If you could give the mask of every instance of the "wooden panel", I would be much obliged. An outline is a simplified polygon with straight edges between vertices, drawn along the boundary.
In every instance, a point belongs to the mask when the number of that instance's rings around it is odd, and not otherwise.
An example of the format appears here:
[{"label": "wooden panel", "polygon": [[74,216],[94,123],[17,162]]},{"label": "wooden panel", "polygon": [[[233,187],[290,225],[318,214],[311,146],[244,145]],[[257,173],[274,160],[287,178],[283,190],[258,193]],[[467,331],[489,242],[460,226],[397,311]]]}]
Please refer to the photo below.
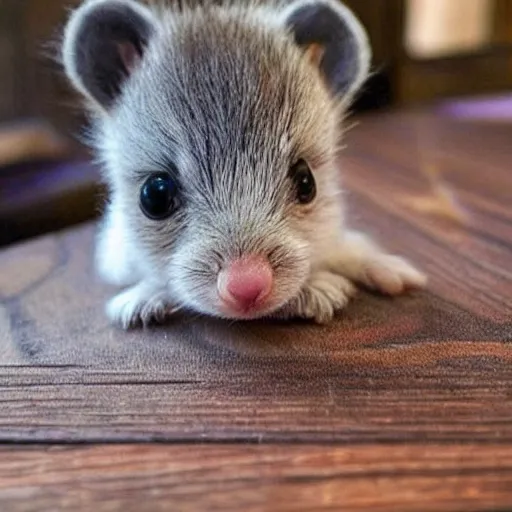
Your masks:
[{"label": "wooden panel", "polygon": [[504,45],[502,44],[512,45],[512,0],[494,0],[495,7],[494,10],[494,15],[493,38],[494,43]]},{"label": "wooden panel", "polygon": [[0,0],[0,122],[7,119],[10,119],[19,114],[19,99],[17,94],[21,79],[19,62],[23,59],[22,45],[19,34],[15,27],[19,24],[21,11],[21,2],[14,0]]},{"label": "wooden panel", "polygon": [[[427,292],[394,300],[363,294],[331,325],[250,323],[232,324],[194,318],[179,318],[163,328],[125,333],[111,328],[103,315],[103,302],[111,292],[94,277],[92,262],[93,228],[89,225],[0,252],[0,441],[178,440],[392,442],[443,441],[512,443],[512,270],[511,153],[509,125],[495,126],[457,121],[441,114],[397,114],[363,119],[347,140],[349,148],[341,161],[354,222],[371,232],[387,247],[411,258],[428,272],[432,281]],[[422,170],[427,165],[436,165],[465,212],[465,224],[455,224],[424,207],[439,200]]]},{"label": "wooden panel", "polygon": [[0,507],[5,512],[104,511],[122,510],[126,512],[189,511],[227,512],[341,510],[346,511],[471,512],[506,510],[512,503],[512,448],[499,445],[449,445],[385,446],[381,445],[330,447],[309,446],[123,446],[44,449],[36,448],[0,450]]},{"label": "wooden panel", "polygon": [[354,11],[363,24],[369,35],[374,57],[374,63],[378,68],[390,66],[403,51],[403,42],[405,9],[403,0],[373,0],[369,2],[365,0],[342,0],[346,5]]},{"label": "wooden panel", "polygon": [[24,6],[22,19],[23,35],[26,52],[24,66],[24,85],[23,95],[25,106],[24,115],[41,117],[50,120],[64,131],[71,130],[75,136],[78,122],[82,120],[76,101],[77,96],[68,85],[61,68],[54,62],[55,48],[56,42],[60,39],[62,27],[67,13],[66,9],[78,3],[78,0],[46,0],[42,2],[38,0],[24,0]]},{"label": "wooden panel", "polygon": [[54,62],[55,46],[60,36],[60,31],[66,15],[66,9],[80,0],[46,0],[42,2],[38,0],[0,0],[0,122],[28,118],[43,118],[50,121],[67,135],[71,132],[74,136],[83,120],[83,114],[76,108],[77,96],[69,87],[59,66]]},{"label": "wooden panel", "polygon": [[489,94],[499,91],[509,91],[512,87],[512,50],[506,47],[493,49],[471,54],[436,59],[422,60],[417,61],[409,59],[402,61],[399,67],[396,85],[396,99],[401,104],[410,104],[438,100],[442,98],[466,95]]}]

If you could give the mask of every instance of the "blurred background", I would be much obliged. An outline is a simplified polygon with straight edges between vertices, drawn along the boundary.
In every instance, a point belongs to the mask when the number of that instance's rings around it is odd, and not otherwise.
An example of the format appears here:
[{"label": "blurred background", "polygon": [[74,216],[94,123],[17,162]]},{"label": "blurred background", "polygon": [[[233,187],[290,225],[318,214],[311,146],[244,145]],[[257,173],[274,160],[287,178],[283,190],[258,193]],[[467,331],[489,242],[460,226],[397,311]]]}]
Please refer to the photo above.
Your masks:
[{"label": "blurred background", "polygon": [[[48,57],[48,48],[57,37],[72,0],[0,0],[0,246],[65,227],[97,216],[101,193],[97,170],[88,161],[88,152],[76,141],[84,122],[78,103],[56,65]],[[367,28],[374,51],[374,74],[354,108],[356,114],[395,108],[414,108],[454,98],[487,98],[476,105],[476,115],[502,118],[511,117],[512,103],[507,93],[512,90],[512,0],[346,0],[347,4],[356,12]]]}]

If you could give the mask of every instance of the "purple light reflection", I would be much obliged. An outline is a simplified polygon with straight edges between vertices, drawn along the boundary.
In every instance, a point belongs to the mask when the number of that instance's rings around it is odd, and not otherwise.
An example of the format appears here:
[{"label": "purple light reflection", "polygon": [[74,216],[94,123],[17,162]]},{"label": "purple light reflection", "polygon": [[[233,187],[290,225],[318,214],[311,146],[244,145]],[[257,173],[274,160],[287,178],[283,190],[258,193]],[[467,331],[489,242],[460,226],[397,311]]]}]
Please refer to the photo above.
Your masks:
[{"label": "purple light reflection", "polygon": [[439,108],[441,112],[450,116],[463,119],[487,120],[491,121],[495,120],[500,121],[512,121],[512,94],[506,96],[466,100],[454,100],[443,103]]}]

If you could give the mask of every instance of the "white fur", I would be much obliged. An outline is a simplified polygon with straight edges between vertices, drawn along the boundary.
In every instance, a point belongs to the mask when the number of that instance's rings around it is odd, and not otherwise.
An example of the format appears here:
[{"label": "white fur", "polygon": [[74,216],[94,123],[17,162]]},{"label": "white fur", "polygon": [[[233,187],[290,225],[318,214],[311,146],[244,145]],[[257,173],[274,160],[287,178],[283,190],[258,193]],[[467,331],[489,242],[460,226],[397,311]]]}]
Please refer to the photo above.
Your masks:
[{"label": "white fur", "polygon": [[101,278],[108,283],[117,286],[128,286],[137,283],[142,277],[141,273],[136,264],[136,250],[133,243],[129,238],[129,231],[125,225],[126,221],[121,209],[113,205],[109,205],[109,210],[101,227],[96,248],[96,267]]},{"label": "white fur", "polygon": [[302,318],[312,320],[320,324],[325,324],[331,321],[336,313],[344,308],[355,294],[357,290],[354,284],[342,275],[325,270],[320,270],[313,273],[303,287],[298,295],[283,308],[270,316],[279,319]]},{"label": "white fur", "polygon": [[110,320],[115,324],[125,329],[136,326],[140,323],[145,325],[153,321],[161,321],[179,310],[179,308],[170,306],[170,301],[168,293],[165,289],[160,289],[153,283],[142,282],[128,289],[116,296],[107,303],[106,312]]}]

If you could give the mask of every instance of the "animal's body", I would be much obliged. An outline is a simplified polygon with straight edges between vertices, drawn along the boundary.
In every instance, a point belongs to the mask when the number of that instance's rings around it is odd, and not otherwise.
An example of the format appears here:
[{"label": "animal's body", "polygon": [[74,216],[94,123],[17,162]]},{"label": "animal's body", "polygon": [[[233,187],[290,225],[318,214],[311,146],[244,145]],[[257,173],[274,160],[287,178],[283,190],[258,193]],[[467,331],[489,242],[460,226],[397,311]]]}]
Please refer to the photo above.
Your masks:
[{"label": "animal's body", "polygon": [[403,258],[390,255],[362,234],[351,230],[346,219],[337,159],[345,112],[370,72],[370,50],[364,30],[352,13],[336,0],[299,0],[288,2],[188,2],[185,6],[149,8],[132,0],[88,0],[72,13],[65,32],[62,53],[65,69],[72,83],[86,98],[94,118],[93,144],[102,163],[110,197],[98,241],[97,258],[99,272],[108,282],[127,288],[109,302],[106,310],[113,321],[126,327],[184,309],[231,319],[304,317],[325,323],[350,300],[358,284],[392,295],[425,285],[425,277]]}]

